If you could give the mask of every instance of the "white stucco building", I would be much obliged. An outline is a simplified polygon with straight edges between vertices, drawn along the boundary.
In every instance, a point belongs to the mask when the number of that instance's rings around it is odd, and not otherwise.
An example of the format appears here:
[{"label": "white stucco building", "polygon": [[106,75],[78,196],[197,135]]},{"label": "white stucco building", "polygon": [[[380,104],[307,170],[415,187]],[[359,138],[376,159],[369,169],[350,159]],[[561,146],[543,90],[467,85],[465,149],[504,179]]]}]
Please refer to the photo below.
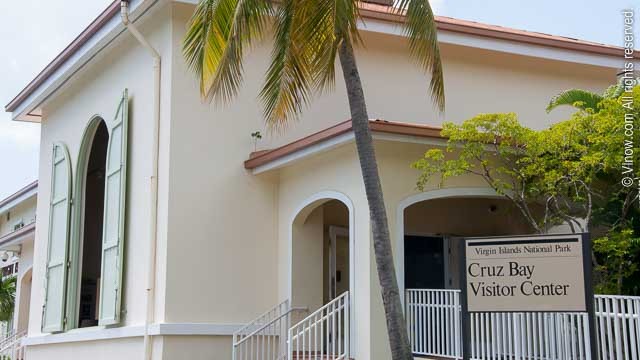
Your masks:
[{"label": "white stucco building", "polygon": [[16,337],[16,341],[25,334],[29,325],[30,307],[30,297],[32,285],[32,270],[36,220],[36,204],[38,184],[36,180],[4,199],[0,199],[0,265],[3,280],[11,276],[16,276],[16,288],[13,320],[7,324],[2,326],[2,348],[6,345],[4,341]]},{"label": "white stucco building", "polygon": [[[345,92],[339,76],[335,92],[318,97],[300,120],[281,134],[268,134],[257,97],[270,54],[269,39],[246,54],[244,86],[236,100],[225,107],[200,101],[197,81],[184,62],[181,45],[194,0],[130,0],[131,20],[160,57],[158,62],[125,28],[120,17],[120,1],[113,2],[93,23],[5,107],[16,121],[35,121],[41,124],[39,182],[28,334],[25,341],[28,359],[142,359],[146,354],[154,359],[232,359],[232,333],[276,304],[289,300],[288,307],[306,307],[310,313],[348,290],[350,357],[358,359],[388,359],[389,351],[370,234],[369,215],[354,144]],[[568,110],[544,113],[549,97],[569,87],[600,91],[614,82],[622,60],[621,48],[447,18],[437,18],[445,80],[447,107],[443,116],[433,108],[427,95],[428,79],[410,60],[397,17],[382,6],[364,4],[362,37],[367,47],[355,49],[372,123],[401,289],[414,286],[457,287],[456,252],[447,237],[518,234],[530,232],[507,202],[493,194],[479,178],[455,178],[442,190],[434,183],[425,193],[414,190],[417,174],[409,165],[429,147],[443,145],[438,126],[445,120],[460,122],[482,112],[516,112],[526,125],[540,129],[569,115]],[[255,153],[251,132],[267,134]],[[432,268],[419,267],[429,258]]]}]

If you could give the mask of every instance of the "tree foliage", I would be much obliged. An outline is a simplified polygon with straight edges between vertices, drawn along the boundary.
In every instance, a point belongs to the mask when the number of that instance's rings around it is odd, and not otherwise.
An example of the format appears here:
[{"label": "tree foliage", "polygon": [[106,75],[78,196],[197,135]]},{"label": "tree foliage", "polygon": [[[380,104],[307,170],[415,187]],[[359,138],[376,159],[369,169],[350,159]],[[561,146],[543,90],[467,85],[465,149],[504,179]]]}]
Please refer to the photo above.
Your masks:
[{"label": "tree foliage", "polygon": [[0,281],[0,321],[10,321],[13,317],[15,305],[16,279],[15,275],[5,278]]},{"label": "tree foliage", "polygon": [[[188,26],[188,30],[183,42],[183,52],[188,65],[198,75],[201,95],[205,99],[226,103],[235,97],[243,81],[243,60],[247,49],[259,42],[265,35],[273,33],[273,48],[264,84],[260,93],[266,121],[271,128],[282,129],[292,120],[298,118],[315,94],[332,89],[335,81],[335,61],[341,43],[360,44],[362,40],[358,32],[357,23],[366,21],[359,13],[358,0],[286,0],[276,3],[263,0],[200,0]],[[428,0],[401,0],[392,10],[406,17],[403,28],[408,37],[408,44],[411,56],[422,70],[431,75],[429,92],[438,108],[444,110],[444,88],[443,71],[439,53],[434,16]]]},{"label": "tree foliage", "polygon": [[[603,294],[616,294],[631,293],[638,294],[640,283],[625,284],[625,279],[628,279],[635,275],[638,269],[637,261],[640,250],[640,239],[633,229],[625,228],[627,229],[609,231],[607,235],[594,240],[593,245],[594,250],[601,258],[600,265],[598,265],[596,270],[603,274],[602,279],[595,287],[595,292]],[[625,289],[625,285],[631,288]]]},{"label": "tree foliage", "polygon": [[[636,160],[640,151],[640,85],[628,91],[619,91],[618,87],[609,88],[594,107],[584,107],[582,102],[578,103],[577,111],[568,119],[541,130],[535,130],[522,125],[515,114],[481,114],[459,124],[445,123],[441,134],[448,139],[446,148],[431,148],[411,166],[421,171],[417,183],[419,189],[435,185],[441,186],[450,178],[467,174],[478,176],[498,193],[511,200],[536,232],[543,233],[560,224],[566,224],[575,232],[592,232],[595,237],[596,265],[604,274],[601,290],[621,291],[622,280],[636,273],[636,266],[628,266],[629,262],[638,259],[640,248],[634,245],[640,235],[640,218],[638,192],[638,182],[640,178],[640,165]],[[624,176],[635,180],[631,186],[621,184]],[[636,132],[629,136],[630,120]],[[628,161],[635,162],[634,166],[622,166]]]}]

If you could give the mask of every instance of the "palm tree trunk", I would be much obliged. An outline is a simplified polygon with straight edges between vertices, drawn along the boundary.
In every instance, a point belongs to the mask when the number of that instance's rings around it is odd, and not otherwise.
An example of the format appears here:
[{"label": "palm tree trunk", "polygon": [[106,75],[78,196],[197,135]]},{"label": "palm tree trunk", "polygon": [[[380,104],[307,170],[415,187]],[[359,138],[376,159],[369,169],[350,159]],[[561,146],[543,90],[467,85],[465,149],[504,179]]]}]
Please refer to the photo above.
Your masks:
[{"label": "palm tree trunk", "polygon": [[392,358],[394,360],[404,360],[413,359],[407,333],[400,297],[393,259],[387,216],[374,148],[362,85],[351,44],[344,40],[339,49],[339,57],[346,86],[356,144],[369,207],[377,271],[381,288]]}]

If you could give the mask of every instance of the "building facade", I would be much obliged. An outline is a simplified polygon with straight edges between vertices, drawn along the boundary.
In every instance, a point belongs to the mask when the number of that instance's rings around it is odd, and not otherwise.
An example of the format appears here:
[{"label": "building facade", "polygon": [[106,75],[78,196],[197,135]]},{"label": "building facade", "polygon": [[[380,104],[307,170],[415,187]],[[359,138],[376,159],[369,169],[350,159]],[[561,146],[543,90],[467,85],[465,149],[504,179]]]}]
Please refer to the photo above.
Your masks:
[{"label": "building facade", "polygon": [[[348,328],[350,357],[360,359],[388,359],[389,349],[370,233],[369,215],[350,123],[346,95],[339,79],[335,92],[318,96],[299,120],[281,133],[268,133],[257,98],[270,55],[269,39],[251,49],[244,64],[245,80],[237,99],[225,106],[201,102],[197,81],[182,59],[182,41],[195,1],[129,1],[130,19],[159,55],[158,62],[123,25],[117,0],[6,107],[16,120],[41,122],[38,200],[33,265],[28,336],[24,341],[29,359],[179,359],[232,359],[233,332],[282,301],[309,314],[346,293],[349,297]],[[460,260],[451,237],[523,234],[531,232],[508,203],[475,177],[459,177],[441,188],[434,182],[423,193],[414,189],[418,173],[408,166],[431,147],[444,145],[438,128],[444,120],[460,122],[479,113],[516,112],[525,125],[540,129],[569,115],[568,109],[548,114],[544,110],[551,96],[569,87],[600,91],[616,81],[616,74],[622,63],[622,50],[614,47],[439,17],[438,21],[440,46],[444,68],[447,105],[444,115],[436,111],[427,97],[429,79],[410,60],[398,17],[379,5],[362,5],[364,48],[355,49],[371,120],[401,289],[412,287],[456,288],[459,284],[455,263]],[[268,134],[255,148],[251,133],[257,131]]]},{"label": "building facade", "polygon": [[[30,301],[32,285],[32,271],[36,221],[37,181],[28,185],[4,199],[0,201],[0,264],[3,282],[13,276],[16,280],[16,287],[13,320],[2,324],[2,347],[13,345],[4,342],[9,338],[18,338],[24,335],[28,329],[30,313]],[[0,351],[5,351],[3,347]]]}]

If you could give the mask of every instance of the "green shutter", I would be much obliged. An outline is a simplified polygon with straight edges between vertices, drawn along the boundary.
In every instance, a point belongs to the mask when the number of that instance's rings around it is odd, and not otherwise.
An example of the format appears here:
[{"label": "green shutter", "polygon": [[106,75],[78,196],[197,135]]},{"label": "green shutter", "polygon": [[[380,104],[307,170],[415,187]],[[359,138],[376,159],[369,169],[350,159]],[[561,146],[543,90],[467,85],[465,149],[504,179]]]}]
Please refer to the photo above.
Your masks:
[{"label": "green shutter", "polygon": [[71,201],[71,165],[68,150],[64,144],[56,143],[53,147],[51,180],[47,258],[45,280],[45,298],[43,309],[42,332],[53,332],[62,331],[64,327],[64,314],[66,281]]},{"label": "green shutter", "polygon": [[128,98],[126,88],[117,108],[115,116],[112,122],[108,124],[109,130],[109,140],[106,163],[105,193],[104,202],[104,219],[102,245],[102,261],[100,295],[99,316],[99,325],[106,325],[117,324],[120,320],[120,314],[122,291],[124,237],[126,188],[127,176],[126,178],[128,110]]}]

